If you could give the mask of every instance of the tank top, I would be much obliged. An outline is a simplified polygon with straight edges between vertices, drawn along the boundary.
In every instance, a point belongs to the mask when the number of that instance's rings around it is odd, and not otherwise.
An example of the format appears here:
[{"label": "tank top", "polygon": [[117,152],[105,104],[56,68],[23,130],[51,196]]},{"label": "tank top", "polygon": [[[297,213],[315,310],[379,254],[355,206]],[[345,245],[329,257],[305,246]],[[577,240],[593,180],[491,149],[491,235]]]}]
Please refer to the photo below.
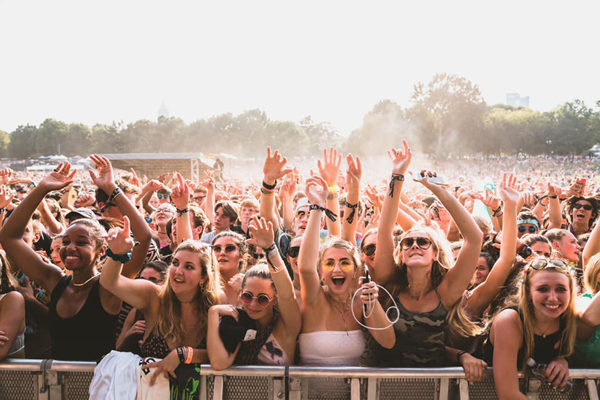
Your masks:
[{"label": "tank top", "polygon": [[144,342],[140,346],[140,357],[146,357],[165,358],[171,351],[165,339],[160,335],[155,333],[156,329],[151,332]]},{"label": "tank top", "polygon": [[354,330],[350,331],[318,331],[300,334],[298,339],[300,354],[300,365],[325,366],[357,366],[365,348],[365,335],[362,330]]},{"label": "tank top", "polygon": [[[573,355],[573,366],[577,368],[600,368],[600,327],[597,327],[592,336],[584,341],[576,341],[574,354]],[[591,299],[594,296],[590,293],[586,293],[581,296],[582,297]]]},{"label": "tank top", "polygon": [[438,306],[432,311],[423,313],[410,311],[405,308],[400,300],[396,298],[399,314],[399,319],[394,325],[396,340],[393,349],[386,349],[378,344],[372,336],[368,334],[366,348],[361,359],[361,365],[377,367],[438,367],[447,365],[445,349],[447,311],[436,288],[434,289],[439,301]]},{"label": "tank top", "polygon": [[[561,318],[559,330],[551,334],[545,336],[534,334],[534,350],[531,356],[537,363],[541,363],[548,364],[558,356],[560,351],[560,342],[564,328],[564,320]],[[488,337],[485,341],[483,347],[484,359],[490,366],[493,365],[493,353],[494,347]],[[525,346],[525,338],[523,338],[523,343],[518,352],[517,359],[517,368],[521,369],[524,364]],[[523,316],[521,311],[516,307],[508,307],[518,312],[521,321],[523,324]]]},{"label": "tank top", "polygon": [[100,288],[99,279],[92,283],[92,287],[84,304],[77,314],[69,318],[62,318],[57,314],[56,305],[68,285],[72,279],[72,275],[65,275],[60,280],[52,292],[48,316],[51,337],[53,358],[60,360],[73,361],[96,361],[115,348],[115,332],[118,314],[113,315],[106,312],[102,306],[100,299]]}]

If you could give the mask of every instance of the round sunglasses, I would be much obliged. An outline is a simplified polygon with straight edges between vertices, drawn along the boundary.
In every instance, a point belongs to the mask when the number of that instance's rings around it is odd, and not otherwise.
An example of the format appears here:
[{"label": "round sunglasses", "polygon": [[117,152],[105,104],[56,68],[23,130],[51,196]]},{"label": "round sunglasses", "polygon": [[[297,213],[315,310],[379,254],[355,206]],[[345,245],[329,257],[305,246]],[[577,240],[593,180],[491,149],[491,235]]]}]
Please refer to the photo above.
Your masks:
[{"label": "round sunglasses", "polygon": [[[344,258],[344,259],[339,260],[339,266],[342,271],[346,272],[350,271],[354,269],[354,263],[349,259]],[[336,265],[336,261],[333,259],[327,259],[322,262],[321,266],[322,266],[323,270],[328,271],[333,271]]]},{"label": "round sunglasses", "polygon": [[376,250],[376,244],[372,243],[373,244],[366,245],[362,250],[362,251],[364,255],[369,257],[374,255]]},{"label": "round sunglasses", "polygon": [[259,306],[265,307],[270,303],[272,299],[268,296],[266,294],[262,294],[262,293],[256,296],[255,296],[250,292],[246,291],[241,294],[240,297],[242,301],[245,305],[250,305],[255,298]]},{"label": "round sunglasses", "polygon": [[403,238],[400,243],[402,250],[407,250],[411,248],[416,243],[418,247],[422,250],[427,250],[432,244],[432,240],[426,237],[406,237],[408,238]]},{"label": "round sunglasses", "polygon": [[526,232],[527,230],[529,233],[533,233],[537,232],[538,228],[534,226],[531,226],[527,227],[523,225],[522,225],[518,227],[519,232],[522,233]]}]

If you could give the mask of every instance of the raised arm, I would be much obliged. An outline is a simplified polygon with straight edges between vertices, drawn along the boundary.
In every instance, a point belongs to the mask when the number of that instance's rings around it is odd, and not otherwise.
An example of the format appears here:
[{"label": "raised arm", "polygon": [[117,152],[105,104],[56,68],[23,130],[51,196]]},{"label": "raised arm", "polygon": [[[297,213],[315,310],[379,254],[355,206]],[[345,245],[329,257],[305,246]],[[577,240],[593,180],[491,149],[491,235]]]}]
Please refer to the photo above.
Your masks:
[{"label": "raised arm", "polygon": [[560,196],[560,189],[556,186],[548,184],[549,211],[549,224],[548,229],[558,228],[562,228],[562,215],[559,196]]},{"label": "raised arm", "polygon": [[[338,154],[336,149],[330,147],[328,155],[327,150],[323,150],[323,162],[318,159],[318,168],[321,176],[327,184],[328,188],[328,193],[325,207],[337,215],[339,215],[339,203],[338,198],[340,189],[337,185],[337,180],[342,156]],[[341,224],[339,218],[334,221],[330,219],[326,219],[326,224],[329,237],[341,237]]]},{"label": "raised arm", "polygon": [[583,250],[582,259],[582,263],[584,271],[591,257],[600,252],[600,224],[597,220],[592,231],[588,240]]},{"label": "raised arm", "polygon": [[299,307],[296,299],[292,281],[287,271],[285,264],[278,251],[274,242],[274,229],[272,224],[264,219],[255,216],[249,226],[251,238],[247,240],[247,243],[263,248],[269,268],[277,293],[277,302],[285,329],[287,334],[291,336],[296,336],[300,331],[302,321]]},{"label": "raised arm", "polygon": [[516,221],[517,213],[517,206],[519,199],[519,194],[516,188],[516,177],[505,173],[503,179],[501,186],[500,195],[504,203],[502,244],[501,242],[500,255],[490,272],[486,280],[475,289],[467,301],[467,307],[472,315],[481,315],[483,311],[496,296],[506,280],[510,272],[516,258],[517,236],[517,225]]},{"label": "raised arm", "polygon": [[301,292],[303,305],[313,305],[318,299],[319,294],[322,289],[317,269],[317,265],[320,242],[320,232],[321,221],[328,191],[327,183],[320,177],[314,176],[306,180],[306,194],[311,205],[315,205],[321,208],[311,210],[299,253],[298,266],[300,278]]},{"label": "raised arm", "polygon": [[209,176],[207,180],[203,184],[207,190],[206,198],[204,204],[204,209],[205,213],[211,224],[214,224],[214,217],[215,209],[214,211],[215,201],[215,183],[212,177],[213,176]]},{"label": "raised arm", "polygon": [[37,187],[32,190],[14,210],[0,231],[0,242],[9,257],[19,269],[23,271],[29,278],[51,293],[63,274],[59,267],[45,263],[23,239],[25,229],[33,213],[48,192],[61,189],[70,184],[75,173],[68,162],[59,164],[55,171],[48,175],[38,183]]},{"label": "raised arm", "polygon": [[176,177],[178,184],[173,190],[171,196],[172,202],[176,208],[177,215],[176,220],[176,233],[175,237],[177,245],[188,239],[193,239],[189,210],[190,189],[187,183],[179,173],[176,173]]},{"label": "raised arm", "polygon": [[346,180],[348,189],[344,209],[344,217],[341,221],[342,227],[342,239],[356,245],[356,235],[357,225],[359,218],[358,212],[360,193],[360,182],[362,174],[362,165],[359,157],[354,158],[350,153],[346,158],[348,166],[346,173]]},{"label": "raised arm", "polygon": [[123,265],[119,258],[125,256],[130,255],[134,247],[134,242],[130,234],[130,223],[128,217],[123,217],[123,228],[114,228],[110,230],[107,238],[108,248],[106,252],[107,256],[100,278],[100,284],[110,292],[127,303],[143,312],[148,310],[153,301],[157,301],[159,288],[158,286],[148,281],[139,279],[131,279],[126,277],[121,274],[121,270]]},{"label": "raised arm", "polygon": [[393,231],[395,222],[397,217],[399,202],[405,174],[409,167],[412,156],[410,149],[404,139],[403,144],[404,150],[393,149],[387,153],[392,161],[392,175],[388,195],[385,197],[377,234],[377,249],[375,257],[374,270],[374,280],[380,284],[384,284],[388,282],[394,274],[396,270],[395,262],[393,256],[394,250]]},{"label": "raised arm", "polygon": [[40,212],[41,221],[48,227],[49,232],[53,235],[57,235],[61,233],[65,228],[54,216],[51,212],[44,198],[37,208]]},{"label": "raised arm", "polygon": [[111,202],[117,206],[123,215],[128,217],[135,240],[139,243],[134,249],[130,261],[124,264],[122,274],[127,277],[133,278],[137,275],[141,268],[145,258],[151,241],[152,233],[142,214],[137,210],[135,206],[122,192],[114,182],[112,166],[109,160],[105,157],[94,154],[90,156],[96,170],[90,169],[89,173],[94,184],[109,196],[107,202]]},{"label": "raised arm", "polygon": [[443,187],[435,184],[428,181],[428,177],[424,177],[420,182],[425,186],[436,196],[451,215],[464,239],[463,245],[454,266],[447,273],[439,287],[440,294],[444,305],[448,308],[461,298],[471,279],[475,271],[483,240],[483,235],[472,216],[459,202],[456,198]]},{"label": "raised arm", "polygon": [[279,195],[281,201],[282,207],[283,226],[286,230],[291,231],[293,230],[294,213],[293,204],[293,197],[296,191],[296,177],[292,174],[288,174],[285,178],[280,188]]},{"label": "raised arm", "polygon": [[286,167],[287,159],[281,156],[278,150],[271,154],[271,148],[267,147],[267,156],[263,168],[263,182],[261,190],[260,207],[260,211],[259,215],[263,218],[272,223],[273,226],[279,229],[280,223],[279,219],[275,212],[274,205],[274,189],[277,183],[277,180],[282,178],[293,170],[290,168]]}]

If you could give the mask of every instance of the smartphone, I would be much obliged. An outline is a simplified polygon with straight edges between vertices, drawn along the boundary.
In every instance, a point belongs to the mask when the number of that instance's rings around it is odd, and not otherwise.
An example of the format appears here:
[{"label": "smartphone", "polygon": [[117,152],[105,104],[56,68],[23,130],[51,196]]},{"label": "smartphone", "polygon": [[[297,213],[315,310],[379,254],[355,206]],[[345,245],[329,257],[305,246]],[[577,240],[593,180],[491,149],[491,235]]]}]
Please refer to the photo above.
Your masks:
[{"label": "smartphone", "polygon": [[429,182],[434,183],[438,185],[444,186],[448,186],[449,185],[447,181],[441,176],[435,174],[435,172],[433,176],[427,176],[425,171],[421,171],[416,173],[411,172],[410,174],[413,176],[413,180],[418,182],[422,180],[423,178],[427,178]]},{"label": "smartphone", "polygon": [[[366,283],[370,282],[371,280],[368,267],[365,264],[364,269],[364,275],[363,284]],[[365,314],[365,316],[368,310],[368,307],[365,303],[363,306],[363,310]]]}]

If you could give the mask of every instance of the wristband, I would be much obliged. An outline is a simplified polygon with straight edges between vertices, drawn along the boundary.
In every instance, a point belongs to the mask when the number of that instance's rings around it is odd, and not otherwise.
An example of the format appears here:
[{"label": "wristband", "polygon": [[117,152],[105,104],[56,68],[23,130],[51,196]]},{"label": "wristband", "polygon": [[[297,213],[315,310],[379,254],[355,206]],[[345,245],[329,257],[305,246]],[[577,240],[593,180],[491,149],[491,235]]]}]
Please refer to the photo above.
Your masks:
[{"label": "wristband", "polygon": [[177,214],[178,216],[182,216],[184,214],[189,212],[189,208],[187,207],[183,209],[180,209],[182,210],[176,208]]},{"label": "wristband", "polygon": [[176,349],[177,353],[180,363],[185,363],[185,359],[186,360],[183,353],[183,347],[177,347]]},{"label": "wristband", "polygon": [[36,187],[36,183],[32,181],[28,186],[31,190],[32,189]]},{"label": "wristband", "polygon": [[328,187],[328,192],[331,194],[335,194],[339,193],[340,190],[338,186],[337,185],[333,185]]},{"label": "wristband", "polygon": [[347,201],[344,202],[345,207],[352,209],[352,210],[349,214],[346,220],[350,224],[352,223],[357,209],[359,204],[357,201],[357,203],[352,205]]},{"label": "wristband", "polygon": [[277,180],[271,185],[267,184],[263,179],[262,185],[266,190],[273,191],[275,188],[277,184]]},{"label": "wristband", "polygon": [[262,194],[268,195],[272,195],[274,192],[274,190],[269,190],[264,188],[264,187],[260,187],[262,188],[260,189]]},{"label": "wristband", "polygon": [[317,210],[324,211],[327,217],[333,222],[335,222],[337,218],[337,215],[332,211],[316,204],[312,204],[309,206],[309,210]]},{"label": "wristband", "polygon": [[266,254],[267,254],[272,251],[276,249],[276,245],[274,241],[270,246],[266,248],[262,248],[265,253]]},{"label": "wristband", "polygon": [[500,205],[497,209],[493,210],[492,211],[492,216],[494,217],[499,216],[497,215],[501,212],[502,208]]},{"label": "wristband", "polygon": [[558,197],[558,195],[549,195],[547,196],[551,199],[557,199]]},{"label": "wristband", "polygon": [[193,357],[193,348],[188,346],[186,347],[187,351],[187,356],[185,360],[184,364],[191,364]]},{"label": "wristband", "polygon": [[124,264],[130,261],[131,259],[132,251],[130,251],[124,254],[114,254],[110,248],[111,247],[107,247],[105,251],[105,255],[113,260],[121,263]]},{"label": "wristband", "polygon": [[117,196],[123,193],[123,192],[120,187],[116,187],[109,197],[109,198],[108,202],[112,202]]},{"label": "wristband", "polygon": [[404,175],[402,174],[396,174],[392,173],[389,185],[389,197],[393,197],[394,191],[394,182],[396,181],[403,182],[404,180]]}]

